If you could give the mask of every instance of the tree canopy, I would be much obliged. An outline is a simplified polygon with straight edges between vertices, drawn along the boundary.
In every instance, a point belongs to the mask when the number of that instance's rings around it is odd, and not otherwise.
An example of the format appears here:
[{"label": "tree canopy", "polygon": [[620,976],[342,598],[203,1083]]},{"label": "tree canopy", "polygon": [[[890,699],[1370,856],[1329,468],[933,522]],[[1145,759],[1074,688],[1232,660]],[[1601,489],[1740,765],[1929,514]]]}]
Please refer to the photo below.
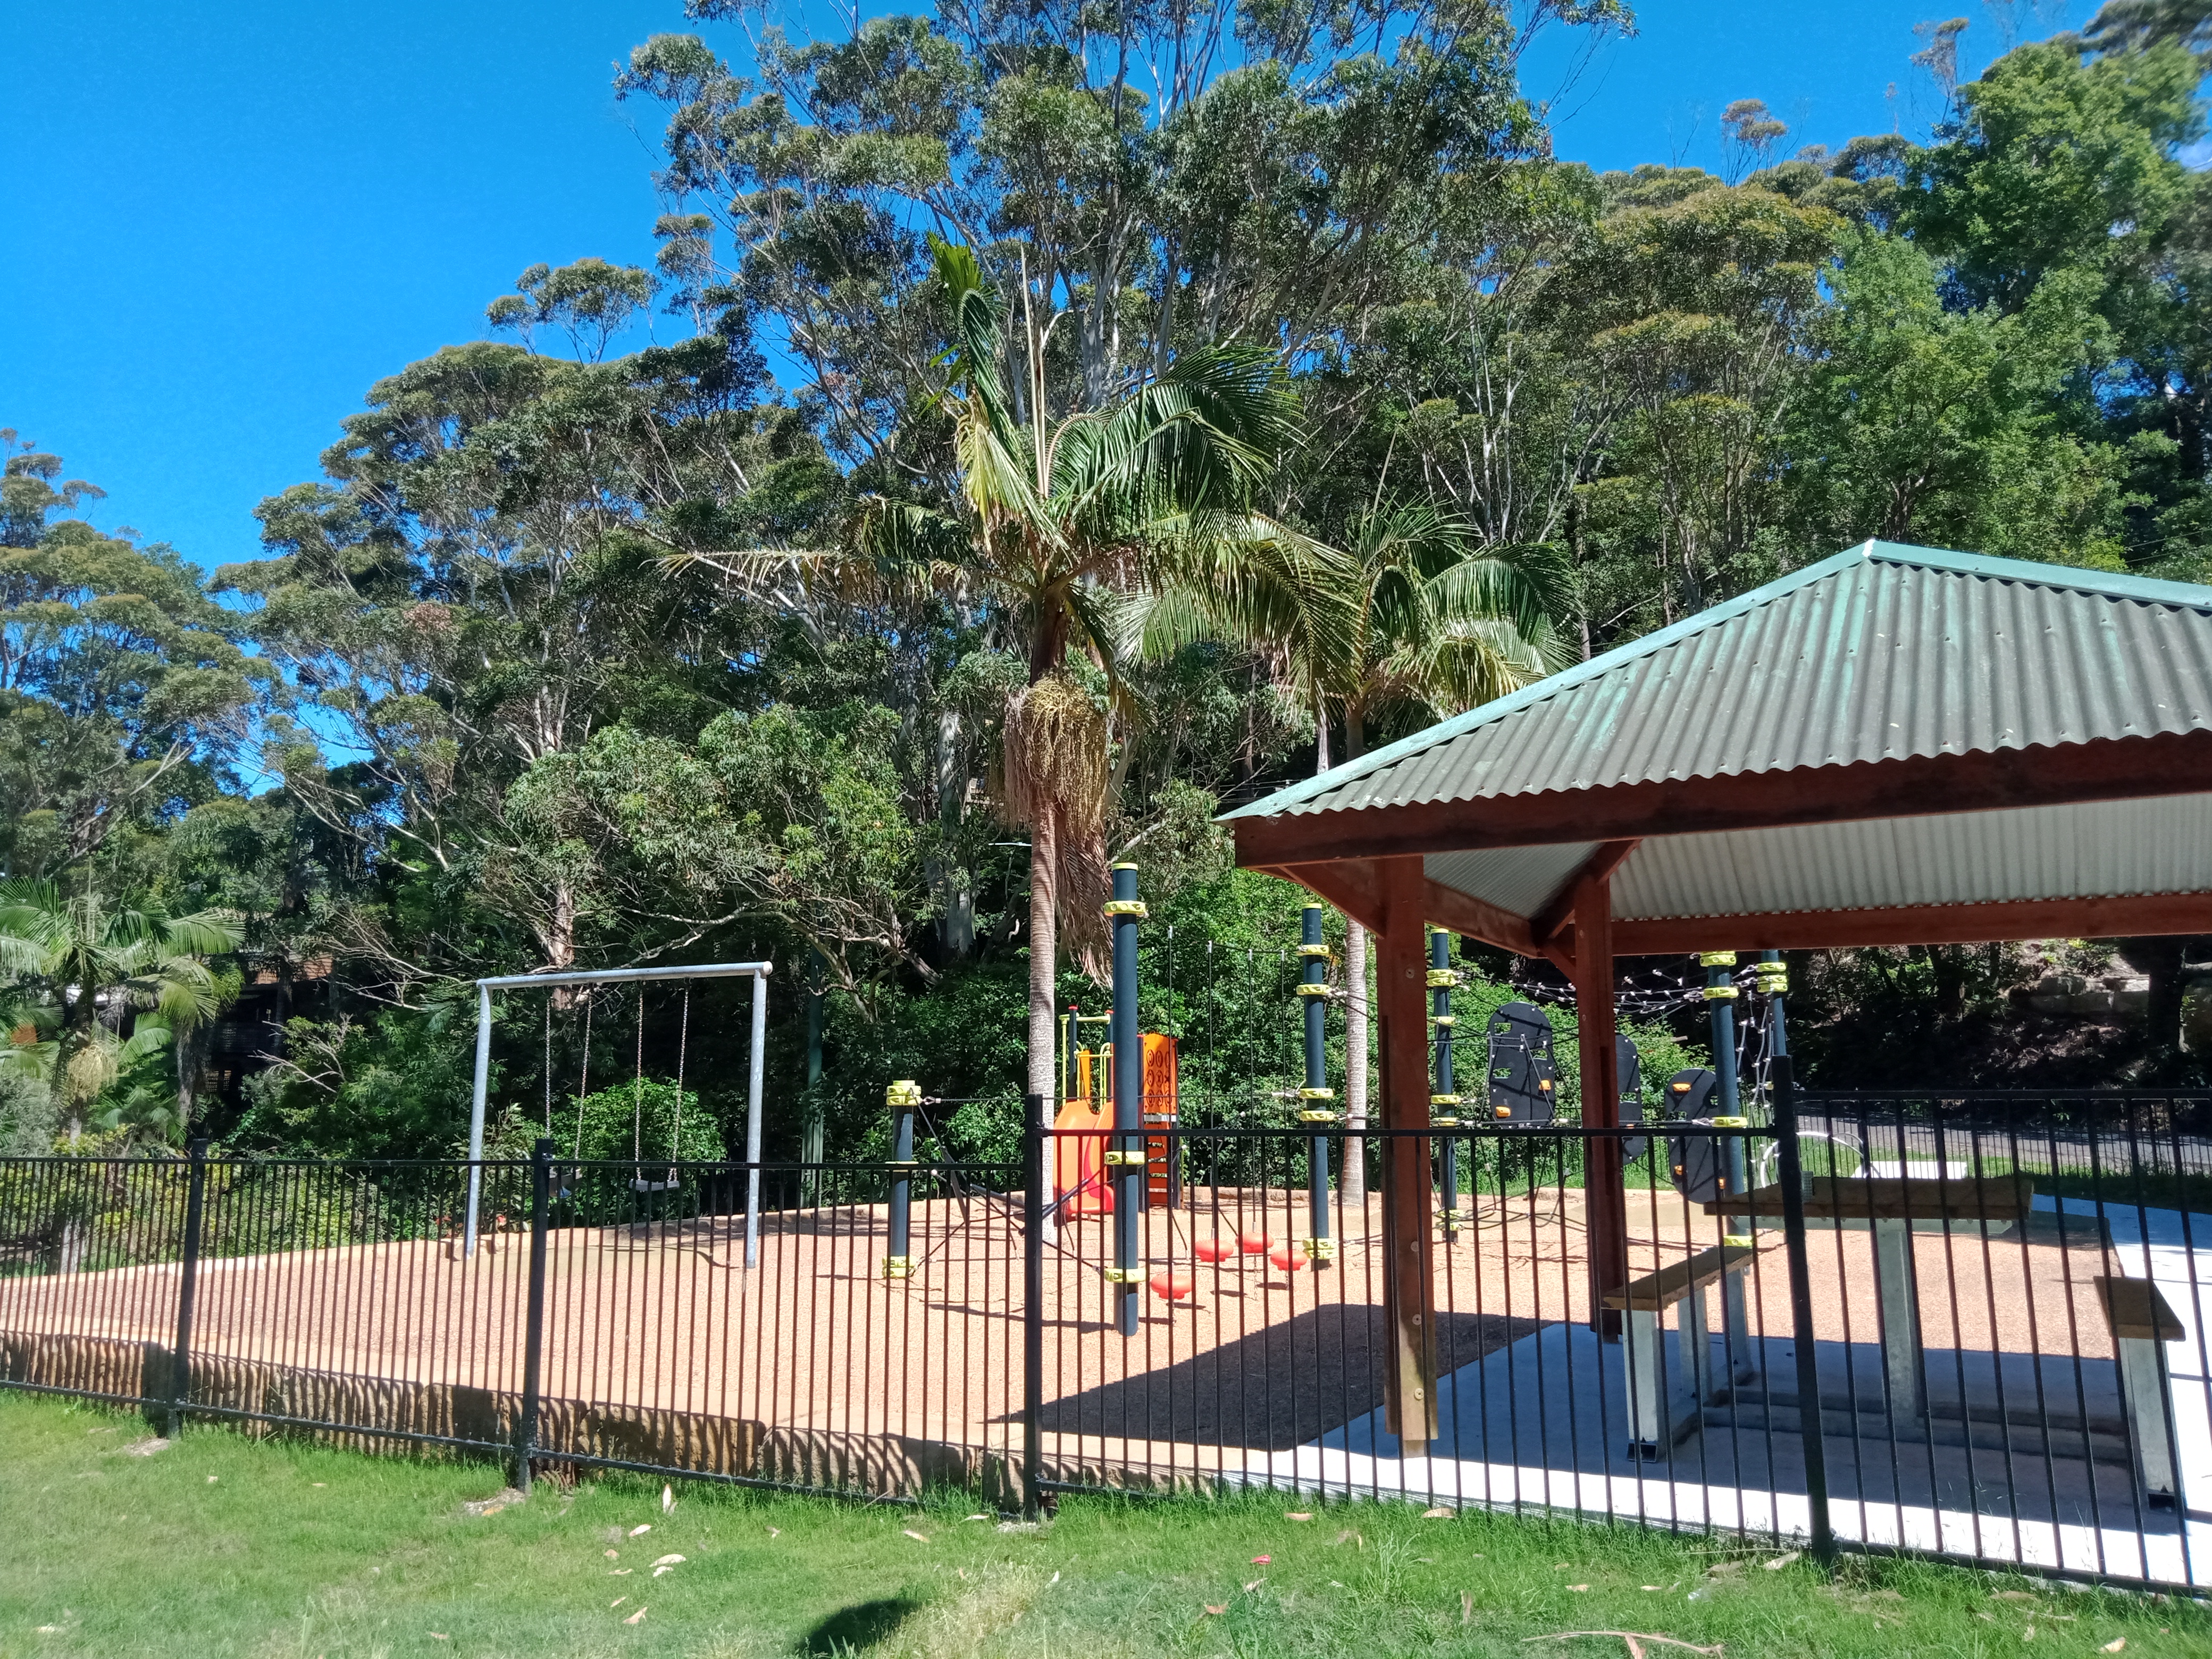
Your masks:
[{"label": "tree canopy", "polygon": [[[1054,1012],[1083,992],[1107,862],[1131,857],[1189,962],[1243,951],[1247,991],[1296,925],[1295,900],[1228,867],[1216,811],[1873,536],[2191,580],[2212,572],[2212,182],[2194,167],[2212,11],[2179,0],[2113,0],[2084,33],[2015,46],[1968,76],[1964,24],[1930,25],[1911,60],[1942,101],[1931,131],[1805,140],[1756,95],[1721,112],[1718,173],[1659,161],[1603,174],[1559,159],[1523,74],[1533,40],[1634,27],[1615,0],[1138,6],[957,0],[810,39],[747,28],[736,0],[688,0],[689,27],[637,45],[613,88],[660,137],[654,260],[529,264],[465,339],[378,379],[301,482],[258,504],[262,556],[206,574],[182,550],[91,524],[100,492],[52,453],[0,432],[0,971],[13,1013],[0,1139],[214,1133],[243,1145],[410,1155],[452,1146],[466,1103],[467,981],[488,972],[769,956],[824,1036],[811,1065],[793,1020],[772,1059],[836,1147],[862,1144],[886,1075],[927,1074],[948,1097],[1053,1092]],[[497,1086],[514,1127],[590,1095],[618,1141],[617,1048],[672,1009],[567,996],[503,1013]],[[1997,1008],[2034,957],[1842,952],[1805,981],[1904,1007],[1924,981],[1939,1022]],[[686,1136],[718,1134],[741,1024],[702,991]],[[2172,1068],[2187,954],[2126,943],[2160,984],[2140,1066]],[[1149,1018],[1188,1030],[1236,1012],[1163,960]],[[969,1103],[942,1133],[1002,1149],[1011,1109]],[[1355,1078],[1364,1074],[1364,939],[1346,937]]]}]

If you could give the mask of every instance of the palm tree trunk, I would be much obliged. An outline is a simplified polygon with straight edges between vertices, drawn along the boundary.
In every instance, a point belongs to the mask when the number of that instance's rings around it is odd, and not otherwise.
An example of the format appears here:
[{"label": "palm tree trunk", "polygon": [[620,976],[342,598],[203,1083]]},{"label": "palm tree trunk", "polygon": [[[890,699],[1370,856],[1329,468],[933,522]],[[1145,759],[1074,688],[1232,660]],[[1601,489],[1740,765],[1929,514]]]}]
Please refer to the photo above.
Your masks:
[{"label": "palm tree trunk", "polygon": [[1056,934],[1058,897],[1057,846],[1059,830],[1056,809],[1042,805],[1032,818],[1030,875],[1029,953],[1028,1092],[1056,1104]]}]

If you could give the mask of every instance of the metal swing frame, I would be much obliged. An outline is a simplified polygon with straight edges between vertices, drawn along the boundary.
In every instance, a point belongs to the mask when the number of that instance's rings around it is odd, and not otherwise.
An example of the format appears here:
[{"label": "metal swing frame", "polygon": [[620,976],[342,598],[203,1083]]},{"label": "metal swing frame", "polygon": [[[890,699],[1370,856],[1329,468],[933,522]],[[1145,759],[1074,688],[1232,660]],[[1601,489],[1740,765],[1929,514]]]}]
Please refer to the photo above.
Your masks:
[{"label": "metal swing frame", "polygon": [[684,979],[750,978],[753,981],[749,1065],[746,1160],[748,1164],[744,1266],[757,1267],[763,1072],[767,983],[774,964],[760,961],[656,968],[540,972],[476,980],[478,994],[478,1021],[469,1139],[469,1169],[464,1241],[464,1256],[473,1257],[477,1246],[491,1039],[492,994],[495,991]]}]

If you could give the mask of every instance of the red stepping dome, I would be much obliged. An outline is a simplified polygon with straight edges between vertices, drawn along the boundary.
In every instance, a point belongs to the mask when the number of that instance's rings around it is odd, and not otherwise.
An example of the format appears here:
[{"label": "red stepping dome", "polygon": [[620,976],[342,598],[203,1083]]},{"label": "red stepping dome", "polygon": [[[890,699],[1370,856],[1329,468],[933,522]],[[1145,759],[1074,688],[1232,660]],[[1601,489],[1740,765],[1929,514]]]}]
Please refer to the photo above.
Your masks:
[{"label": "red stepping dome", "polygon": [[1195,1242],[1193,1248],[1194,1255],[1200,1261],[1211,1263],[1217,1263],[1229,1257],[1233,1252],[1234,1248],[1230,1242],[1218,1237]]},{"label": "red stepping dome", "polygon": [[1273,1238],[1263,1233],[1239,1234],[1237,1243],[1241,1250],[1247,1255],[1260,1255],[1267,1251],[1273,1243]]},{"label": "red stepping dome", "polygon": [[1306,1264],[1303,1251],[1294,1245],[1286,1243],[1275,1248],[1270,1252],[1268,1259],[1279,1268],[1287,1273],[1294,1273],[1303,1268]]},{"label": "red stepping dome", "polygon": [[1174,1272],[1163,1272],[1153,1276],[1148,1283],[1155,1293],[1171,1301],[1179,1301],[1192,1295],[1195,1287],[1194,1276],[1188,1273]]}]

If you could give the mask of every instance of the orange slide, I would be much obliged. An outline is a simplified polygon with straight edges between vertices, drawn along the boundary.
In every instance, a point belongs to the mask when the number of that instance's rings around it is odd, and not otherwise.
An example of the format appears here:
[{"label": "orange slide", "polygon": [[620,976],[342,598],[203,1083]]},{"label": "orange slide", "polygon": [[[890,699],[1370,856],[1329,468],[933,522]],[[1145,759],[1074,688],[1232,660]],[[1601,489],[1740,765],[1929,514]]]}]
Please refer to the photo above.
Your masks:
[{"label": "orange slide", "polygon": [[[1061,1199],[1063,1215],[1111,1213],[1114,1206],[1102,1159],[1107,1143],[1103,1134],[1088,1133],[1054,1139],[1054,1190]],[[1110,1046],[1100,1050],[1078,1049],[1073,1058],[1072,1097],[1063,1102],[1054,1122],[1057,1130],[1103,1131],[1110,1128]],[[1143,1035],[1142,1121],[1148,1131],[1174,1124],[1178,1083],[1176,1038],[1147,1032]],[[1169,1140],[1164,1133],[1146,1136],[1148,1184],[1152,1202],[1167,1201]]]}]

